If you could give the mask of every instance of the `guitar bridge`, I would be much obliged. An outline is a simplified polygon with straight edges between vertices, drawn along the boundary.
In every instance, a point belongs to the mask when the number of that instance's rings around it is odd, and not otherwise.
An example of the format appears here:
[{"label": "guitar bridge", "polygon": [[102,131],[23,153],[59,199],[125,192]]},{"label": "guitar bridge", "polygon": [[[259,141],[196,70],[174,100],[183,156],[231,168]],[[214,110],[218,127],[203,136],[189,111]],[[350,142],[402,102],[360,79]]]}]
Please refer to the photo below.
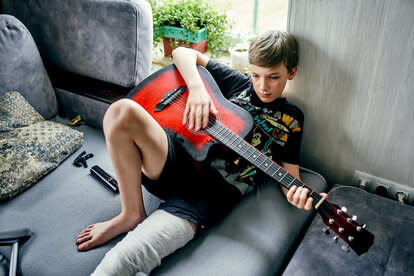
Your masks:
[{"label": "guitar bridge", "polygon": [[182,95],[187,89],[187,87],[185,86],[180,86],[176,88],[171,90],[164,94],[164,95],[160,101],[156,106],[155,111],[156,112],[162,111],[165,108],[170,104],[172,103]]}]

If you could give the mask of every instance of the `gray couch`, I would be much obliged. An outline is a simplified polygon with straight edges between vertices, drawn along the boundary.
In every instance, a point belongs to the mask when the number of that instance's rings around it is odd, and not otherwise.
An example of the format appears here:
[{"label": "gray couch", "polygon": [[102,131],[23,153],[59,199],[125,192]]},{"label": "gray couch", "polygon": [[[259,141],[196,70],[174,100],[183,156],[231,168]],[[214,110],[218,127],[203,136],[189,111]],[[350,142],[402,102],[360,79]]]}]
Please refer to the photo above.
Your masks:
[{"label": "gray couch", "polygon": [[[29,228],[33,235],[20,248],[20,272],[25,275],[89,275],[104,256],[123,236],[118,237],[104,245],[87,252],[78,252],[75,240],[76,235],[89,224],[109,219],[119,213],[121,207],[119,195],[114,193],[91,177],[89,169],[95,163],[114,175],[101,128],[102,117],[110,102],[124,95],[150,72],[152,37],[151,13],[148,4],[144,0],[124,1],[53,0],[35,1],[6,1],[2,2],[2,11],[13,15],[0,15],[0,96],[9,91],[19,91],[35,109],[47,119],[66,124],[73,115],[82,114],[87,124],[75,128],[84,134],[84,145],[55,169],[29,189],[9,200],[0,202],[0,232]],[[165,259],[160,267],[151,274],[156,275],[271,275],[281,274],[315,213],[297,210],[286,201],[277,184],[265,183],[255,192],[245,198],[225,219],[183,248]],[[301,178],[320,192],[328,187],[322,175],[306,169],[301,169]],[[76,155],[83,151],[94,153],[94,158],[88,160],[89,168],[79,168],[72,165]],[[144,190],[144,200],[147,214],[156,209],[161,201]],[[10,248],[0,247],[0,253],[10,258]],[[107,93],[96,95],[97,87]],[[64,77],[56,72],[62,70]]]}]

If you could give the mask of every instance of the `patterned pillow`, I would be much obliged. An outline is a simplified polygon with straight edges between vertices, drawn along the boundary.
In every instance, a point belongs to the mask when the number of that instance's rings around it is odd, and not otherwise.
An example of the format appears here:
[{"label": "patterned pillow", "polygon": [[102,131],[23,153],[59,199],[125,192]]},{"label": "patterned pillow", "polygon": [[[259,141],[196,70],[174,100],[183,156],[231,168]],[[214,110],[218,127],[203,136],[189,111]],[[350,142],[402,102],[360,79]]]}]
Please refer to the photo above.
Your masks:
[{"label": "patterned pillow", "polygon": [[51,121],[45,121],[26,101],[18,92],[9,92],[0,97],[0,200],[9,199],[18,194],[24,191],[33,185],[41,178],[55,168],[72,153],[82,146],[83,142],[83,133],[61,124]]},{"label": "patterned pillow", "polygon": [[0,133],[12,130],[18,127],[27,126],[31,124],[37,122],[45,120],[26,100],[20,93],[16,92],[8,92],[1,96],[0,97]]}]

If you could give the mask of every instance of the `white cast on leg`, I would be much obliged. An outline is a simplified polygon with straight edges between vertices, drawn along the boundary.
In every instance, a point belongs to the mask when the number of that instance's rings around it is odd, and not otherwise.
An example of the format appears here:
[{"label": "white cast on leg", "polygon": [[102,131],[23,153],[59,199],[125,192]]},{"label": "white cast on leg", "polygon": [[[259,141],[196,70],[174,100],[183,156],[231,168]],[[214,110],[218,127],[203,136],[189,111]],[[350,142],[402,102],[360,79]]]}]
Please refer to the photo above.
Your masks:
[{"label": "white cast on leg", "polygon": [[114,275],[133,275],[138,272],[143,272],[149,274],[153,269],[161,264],[161,259],[187,244],[194,237],[195,232],[188,221],[173,215],[163,210],[157,210],[149,216],[133,230],[128,233],[121,241],[116,244],[114,248],[107,252],[103,259],[92,274],[92,276]]}]

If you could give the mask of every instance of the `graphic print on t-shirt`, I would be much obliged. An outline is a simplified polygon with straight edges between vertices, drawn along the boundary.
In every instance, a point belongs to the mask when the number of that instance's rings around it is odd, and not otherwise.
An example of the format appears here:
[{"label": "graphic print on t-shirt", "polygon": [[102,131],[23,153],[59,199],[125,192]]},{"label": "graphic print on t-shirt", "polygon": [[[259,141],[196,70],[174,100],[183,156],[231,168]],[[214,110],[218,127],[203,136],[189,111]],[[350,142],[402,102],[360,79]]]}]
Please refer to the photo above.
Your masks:
[{"label": "graphic print on t-shirt", "polygon": [[[230,99],[245,109],[251,114],[255,124],[250,135],[245,140],[262,152],[267,156],[272,159],[272,154],[276,154],[287,145],[290,135],[301,130],[298,120],[289,114],[276,108],[275,110],[270,107],[263,107],[252,105],[251,100],[251,95],[247,90],[238,95],[235,99]],[[258,179],[256,179],[258,172],[257,168],[239,156],[232,162],[225,162],[224,159],[216,159],[211,164],[214,168],[218,170],[228,183],[235,185],[244,194],[252,190],[255,183]]]}]

